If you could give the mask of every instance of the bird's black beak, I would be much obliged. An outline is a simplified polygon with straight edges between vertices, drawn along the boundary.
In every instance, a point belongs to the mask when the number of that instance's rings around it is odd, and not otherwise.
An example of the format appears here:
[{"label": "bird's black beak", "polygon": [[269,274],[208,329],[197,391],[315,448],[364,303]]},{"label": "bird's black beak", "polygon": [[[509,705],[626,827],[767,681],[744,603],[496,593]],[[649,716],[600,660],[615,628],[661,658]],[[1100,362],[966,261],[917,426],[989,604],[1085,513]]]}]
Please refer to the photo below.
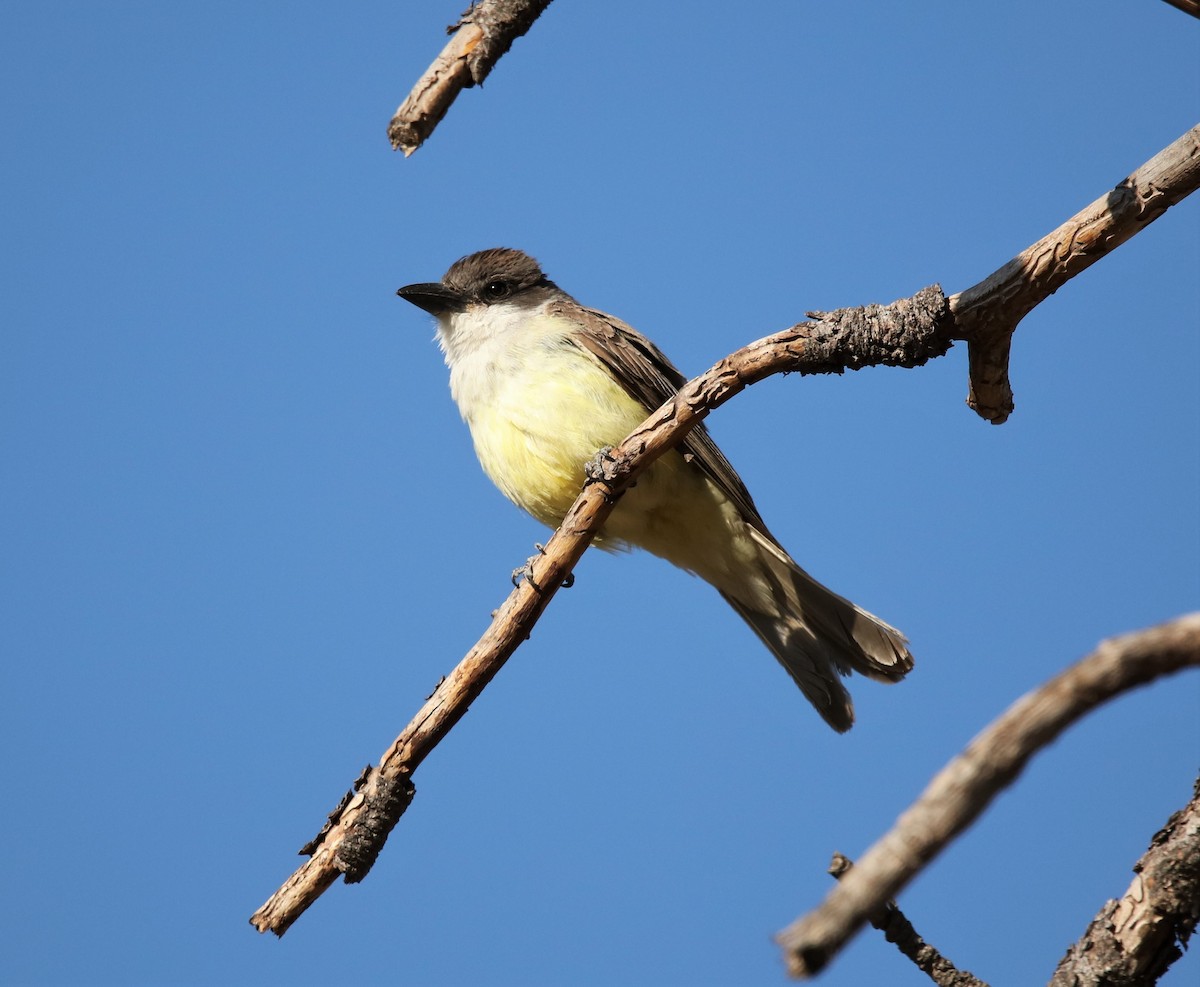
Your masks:
[{"label": "bird's black beak", "polygon": [[437,317],[447,313],[463,311],[464,305],[459,295],[441,283],[419,283],[402,287],[396,292],[399,296]]}]

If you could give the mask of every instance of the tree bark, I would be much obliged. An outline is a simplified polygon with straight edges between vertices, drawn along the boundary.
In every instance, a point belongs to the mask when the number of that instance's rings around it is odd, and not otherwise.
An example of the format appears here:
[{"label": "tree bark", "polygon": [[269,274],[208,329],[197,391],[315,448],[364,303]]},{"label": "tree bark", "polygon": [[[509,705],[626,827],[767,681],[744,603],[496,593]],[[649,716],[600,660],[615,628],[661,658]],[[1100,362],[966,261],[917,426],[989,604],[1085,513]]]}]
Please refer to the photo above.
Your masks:
[{"label": "tree bark", "polygon": [[1069,280],[1115,249],[1200,185],[1200,125],[1195,126],[1090,205],[981,282],[950,298],[950,308],[956,324],[955,338],[968,340],[970,387],[968,403],[982,418],[1001,425],[1015,408],[1008,370],[1012,334],[1026,314]]},{"label": "tree bark", "polygon": [[[887,941],[892,943],[939,987],[989,987],[968,971],[959,969],[935,948],[924,941],[904,914],[892,900],[888,900],[869,917],[870,925],[883,932]],[[828,872],[840,879],[853,868],[852,862],[842,854],[835,853]]]},{"label": "tree bark", "polygon": [[1188,666],[1200,666],[1200,612],[1146,630],[1106,641],[1092,654],[1016,702],[934,778],[916,802],[897,821],[891,830],[871,847],[817,908],[778,934],[792,976],[810,976],[820,971],[881,905],[896,894],[981,813],[994,798],[1017,778],[1032,756],[1083,715],[1122,692]]},{"label": "tree bark", "polygon": [[1080,940],[1069,949],[1050,980],[1050,987],[1151,987],[1180,955],[1200,920],[1200,779],[1194,786],[1192,800],[1171,818],[1152,840],[1149,848],[1134,867],[1135,878],[1121,899],[1107,902]]},{"label": "tree bark", "polygon": [[388,137],[394,149],[402,150],[406,157],[412,154],[432,133],[463,89],[482,84],[496,63],[509,49],[516,38],[526,33],[552,0],[482,0],[472,4],[447,31],[452,37],[397,110],[388,125]]},{"label": "tree bark", "polygon": [[[411,774],[461,717],[524,639],[606,519],[621,491],[659,456],[680,442],[708,413],[750,385],[776,373],[838,373],[876,364],[912,368],[947,352],[955,339],[967,339],[971,345],[1008,336],[996,327],[1015,323],[1039,300],[1146,224],[1200,183],[1200,130],[1198,126],[1153,160],[1185,161],[1165,170],[1176,177],[1170,194],[1154,195],[1156,206],[1121,212],[1121,232],[1106,232],[1091,239],[1102,243],[1098,253],[1075,262],[1064,260],[1045,275],[1041,266],[1020,259],[1037,254],[1036,244],[976,287],[947,300],[937,285],[886,306],[872,305],[813,314],[816,318],[747,345],[688,383],[613,451],[597,459],[595,473],[540,556],[531,561],[530,575],[497,612],[488,631],[436,691],[384,755],[378,768],[369,769],[304,852],[313,855],[250,919],[257,929],[282,934],[341,873],[352,882],[365,876],[398,818],[411,800]],[[1096,219],[1100,231],[1111,231],[1112,211]],[[1077,217],[1038,243],[1047,243],[1081,218]],[[348,858],[341,849],[347,842],[355,848]]]}]

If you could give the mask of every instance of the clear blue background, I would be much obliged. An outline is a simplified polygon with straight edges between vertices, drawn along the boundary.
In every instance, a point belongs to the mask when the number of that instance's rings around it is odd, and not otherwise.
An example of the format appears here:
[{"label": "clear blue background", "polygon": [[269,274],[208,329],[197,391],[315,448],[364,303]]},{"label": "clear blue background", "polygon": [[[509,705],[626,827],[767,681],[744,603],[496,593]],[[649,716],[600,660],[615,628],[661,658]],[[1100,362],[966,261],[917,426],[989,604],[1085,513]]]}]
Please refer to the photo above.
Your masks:
[{"label": "clear blue background", "polygon": [[[451,402],[428,318],[393,295],[400,284],[437,278],[458,255],[496,244],[528,249],[568,291],[639,326],[691,373],[814,309],[891,300],[938,280],[950,293],[972,285],[1109,188],[1197,121],[1197,23],[1162,2],[677,5],[559,0],[408,161],[388,148],[386,121],[441,46],[459,3],[5,3],[0,11],[2,613],[3,845],[1,981],[12,984],[782,984],[782,963],[770,936],[824,895],[831,851],[861,855],[952,754],[1014,700],[1114,634],[1160,622],[1200,603],[1200,198],[1183,203],[1027,317],[1014,344],[1015,417],[996,429],[966,410],[966,348],[915,372],[875,369],[838,378],[773,378],[716,413],[711,425],[781,540],[816,575],[909,633],[919,666],[903,686],[853,682],[860,724],[845,738],[826,729],[762,647],[708,587],[648,557],[589,554],[530,640],[416,776],[418,795],[365,884],[333,887],[280,942],[253,932],[246,919],[297,866],[296,850],[480,633],[541,531],[488,486]],[[1119,700],[1064,737],[901,897],[917,928],[958,963],[997,984],[1042,983],[1106,898],[1122,894],[1151,835],[1188,797],[1200,753],[1198,676],[1192,672]],[[829,985],[927,983],[870,930],[822,978]],[[1193,983],[1193,954],[1165,982]]]}]

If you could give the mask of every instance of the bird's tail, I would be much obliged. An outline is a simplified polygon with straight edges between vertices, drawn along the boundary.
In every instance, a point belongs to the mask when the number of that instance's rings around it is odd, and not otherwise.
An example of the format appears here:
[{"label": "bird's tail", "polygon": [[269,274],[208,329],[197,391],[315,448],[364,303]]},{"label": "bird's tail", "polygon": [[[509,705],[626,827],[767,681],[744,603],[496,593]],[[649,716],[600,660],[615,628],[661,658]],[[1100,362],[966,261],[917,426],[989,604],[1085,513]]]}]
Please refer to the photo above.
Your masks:
[{"label": "bird's tail", "polygon": [[770,536],[751,528],[752,536],[759,546],[761,560],[777,604],[775,613],[765,613],[722,590],[722,595],[770,649],[823,718],[835,731],[846,732],[854,722],[853,702],[839,678],[854,671],[883,682],[898,682],[914,667],[905,637],[896,629],[820,584],[799,567]]}]

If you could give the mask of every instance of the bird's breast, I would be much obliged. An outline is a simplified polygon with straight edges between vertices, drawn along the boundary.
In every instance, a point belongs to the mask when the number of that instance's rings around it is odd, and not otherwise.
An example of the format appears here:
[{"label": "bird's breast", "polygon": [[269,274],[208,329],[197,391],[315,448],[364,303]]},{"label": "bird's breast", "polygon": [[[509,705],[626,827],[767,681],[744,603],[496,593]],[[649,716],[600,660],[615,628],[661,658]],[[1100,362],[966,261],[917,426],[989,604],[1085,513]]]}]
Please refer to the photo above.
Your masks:
[{"label": "bird's breast", "polygon": [[478,458],[486,473],[505,495],[547,526],[556,527],[582,488],[585,464],[600,448],[618,443],[646,417],[647,412],[619,386],[605,367],[586,351],[570,342],[570,324],[542,316],[518,334],[511,334],[498,345],[480,347],[454,363],[451,374],[452,393],[470,429]]},{"label": "bird's breast", "polygon": [[[622,388],[603,364],[587,350],[571,342],[571,323],[542,315],[455,353],[451,365],[451,391],[471,431],[476,453],[487,475],[509,499],[548,527],[556,528],[584,486],[584,465],[603,447],[616,445],[644,421],[649,412]],[[600,548],[639,546],[724,588],[751,552],[736,506],[697,468],[672,449],[655,462],[623,497],[595,542]]]}]

